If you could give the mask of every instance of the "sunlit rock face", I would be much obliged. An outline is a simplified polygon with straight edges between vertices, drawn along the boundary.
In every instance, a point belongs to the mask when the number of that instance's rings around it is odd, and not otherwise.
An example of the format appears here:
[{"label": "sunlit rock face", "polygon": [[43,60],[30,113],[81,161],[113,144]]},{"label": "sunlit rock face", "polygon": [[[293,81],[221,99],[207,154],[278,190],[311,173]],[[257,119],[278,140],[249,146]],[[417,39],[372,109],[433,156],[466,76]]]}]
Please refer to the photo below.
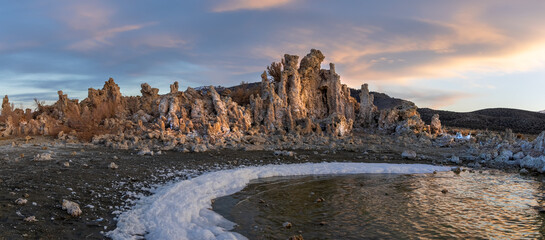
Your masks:
[{"label": "sunlit rock face", "polygon": [[416,133],[423,131],[428,127],[425,124],[421,119],[415,104],[410,102],[405,102],[400,105],[390,109],[381,110],[378,121],[378,127],[386,131],[393,131],[399,133],[413,132]]},{"label": "sunlit rock face", "polygon": [[[181,144],[190,143],[199,144],[209,149],[215,146],[236,145],[241,142],[256,142],[263,145],[264,141],[255,141],[256,137],[249,138],[245,137],[262,134],[301,136],[344,136],[350,134],[354,128],[370,128],[389,132],[417,132],[426,129],[413,103],[409,103],[390,109],[379,111],[373,103],[373,95],[369,93],[367,84],[362,85],[359,104],[350,94],[350,89],[342,83],[340,75],[336,73],[334,64],[329,64],[329,69],[320,69],[321,64],[325,58],[321,51],[313,49],[300,60],[299,56],[286,54],[280,63],[274,63],[262,74],[259,89],[255,94],[246,97],[246,104],[242,105],[232,99],[229,91],[211,86],[197,89],[189,88],[185,91],[180,91],[178,82],[172,83],[169,94],[159,95],[159,90],[146,83],[141,84],[141,96],[122,96],[118,85],[110,78],[101,89],[89,89],[87,98],[81,101],[71,99],[60,90],[58,102],[50,106],[41,105],[36,112],[26,112],[12,109],[7,95],[3,101],[0,121],[4,127],[0,129],[2,135],[34,134],[57,135],[62,131],[63,138],[67,138],[66,134],[72,134],[110,146],[124,148],[142,148],[144,140],[164,143],[163,148],[172,149]],[[440,128],[440,123],[432,122],[436,133]]]},{"label": "sunlit rock face", "polygon": [[8,95],[5,95],[3,99],[2,104],[1,115],[3,116],[7,115],[12,112],[11,108],[11,104],[10,106]]},{"label": "sunlit rock face", "polygon": [[432,117],[430,125],[430,129],[433,134],[438,134],[442,133],[442,128],[440,119],[438,114],[434,114]]},{"label": "sunlit rock face", "polygon": [[375,118],[377,117],[378,111],[377,107],[374,104],[374,95],[370,94],[368,88],[368,84],[363,84],[361,87],[360,95],[359,116],[358,122],[362,124],[364,126],[372,126],[376,124]]},{"label": "sunlit rock face", "polygon": [[282,64],[282,69],[279,81],[269,81],[265,72],[262,76],[261,96],[255,96],[251,98],[251,104],[253,115],[254,125],[264,125],[268,131],[295,132],[307,134],[319,128],[333,135],[342,135],[349,133],[356,118],[356,111],[357,101],[350,96],[348,87],[340,83],[340,76],[336,74],[334,64],[330,64],[330,70],[320,69],[320,65],[325,58],[321,51],[314,49],[298,63],[299,56],[285,54]]}]

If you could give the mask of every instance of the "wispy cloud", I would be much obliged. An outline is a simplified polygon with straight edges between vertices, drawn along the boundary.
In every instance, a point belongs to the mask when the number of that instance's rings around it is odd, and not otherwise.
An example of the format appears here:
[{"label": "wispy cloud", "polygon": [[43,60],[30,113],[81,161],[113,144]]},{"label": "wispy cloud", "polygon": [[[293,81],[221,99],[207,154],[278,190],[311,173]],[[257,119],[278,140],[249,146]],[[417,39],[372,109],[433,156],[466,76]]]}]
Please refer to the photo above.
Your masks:
[{"label": "wispy cloud", "polygon": [[545,67],[545,35],[528,34],[522,39],[513,37],[500,28],[470,20],[475,19],[464,15],[459,22],[442,22],[434,20],[412,19],[418,24],[435,28],[437,32],[429,32],[424,35],[413,35],[394,33],[386,29],[370,26],[365,31],[361,31],[362,27],[349,25],[337,28],[329,35],[324,35],[321,30],[291,28],[283,31],[299,33],[293,38],[289,38],[288,42],[281,37],[274,45],[255,47],[251,53],[277,60],[279,56],[278,52],[305,53],[309,48],[314,47],[320,48],[326,55],[326,61],[335,62],[342,71],[344,80],[353,86],[358,86],[363,81],[387,81],[406,84],[423,79],[459,78],[463,79],[474,74],[501,74],[534,70]]},{"label": "wispy cloud", "polygon": [[[499,100],[516,87],[526,98],[507,99],[507,104],[516,103],[525,108],[544,109],[536,102],[545,102],[545,97],[535,89],[545,89],[545,31],[541,23],[545,21],[542,11],[545,6],[544,0],[528,0],[523,3],[506,0],[484,1],[459,0],[435,1],[390,1],[268,0],[258,1],[238,0],[173,1],[168,4],[152,4],[148,1],[135,0],[128,4],[105,0],[83,1],[12,1],[2,5],[0,36],[0,71],[9,70],[21,75],[21,82],[36,84],[27,74],[38,73],[72,73],[91,76],[92,80],[74,78],[76,82],[98,88],[107,77],[114,77],[123,90],[136,86],[129,94],[139,94],[138,81],[152,81],[159,86],[167,87],[174,79],[192,86],[216,84],[229,85],[260,80],[259,75],[271,61],[279,61],[285,52],[304,56],[312,48],[320,49],[327,56],[323,67],[328,68],[327,63],[334,62],[343,82],[352,87],[359,87],[362,82],[369,82],[371,87],[383,87],[385,92],[395,91],[394,85],[409,89],[426,86],[434,91],[415,92],[413,98],[421,106],[471,105],[477,104],[490,106],[500,104]],[[74,86],[67,80],[51,82],[55,89],[65,89]],[[466,90],[479,96],[469,101],[457,94]],[[5,86],[12,83],[0,78],[0,92],[11,93]],[[40,92],[30,86],[26,91]],[[410,98],[413,92],[408,91],[405,96]],[[509,84],[516,78],[517,84]]]},{"label": "wispy cloud", "polygon": [[100,30],[96,32],[92,32],[90,38],[79,41],[72,44],[68,46],[68,49],[80,51],[87,51],[92,50],[99,47],[109,45],[114,45],[108,40],[121,33],[126,32],[138,30],[148,26],[156,24],[154,21],[149,23],[139,24],[133,25],[129,25],[107,29],[105,30]]},{"label": "wispy cloud", "polygon": [[404,88],[403,90],[397,89],[392,89],[388,92],[393,96],[399,98],[405,99],[416,102],[422,106],[426,106],[435,109],[440,109],[444,107],[452,105],[461,100],[475,97],[475,95],[470,93],[461,92],[455,91],[447,91],[440,89],[430,89],[422,88],[418,89],[414,88]]},{"label": "wispy cloud", "polygon": [[278,7],[285,5],[294,1],[292,0],[235,0],[226,0],[222,1],[212,8],[212,12],[224,12],[242,10],[263,10],[271,8]]},{"label": "wispy cloud", "polygon": [[69,1],[52,12],[53,17],[59,20],[70,27],[72,29],[77,30],[96,31],[112,23],[112,18],[116,11],[116,7],[112,4],[108,4],[102,1],[93,1],[77,2]]},{"label": "wispy cloud", "polygon": [[162,33],[164,34],[156,34],[143,36],[137,39],[133,39],[133,45],[136,46],[145,45],[154,48],[177,48],[187,46],[188,41],[181,38],[172,34],[168,34]]},{"label": "wispy cloud", "polygon": [[52,82],[56,81],[75,80],[85,80],[90,79],[88,75],[75,74],[63,73],[19,73],[7,71],[0,71],[0,78],[5,80],[9,83],[14,83],[21,84],[26,81],[37,81]]},{"label": "wispy cloud", "polygon": [[[104,47],[117,45],[119,43],[111,41],[120,34],[128,32],[140,30],[146,27],[158,24],[156,21],[141,23],[120,24],[116,14],[120,8],[110,2],[100,1],[93,1],[91,2],[68,2],[65,6],[55,9],[52,13],[56,19],[57,19],[71,30],[65,37],[69,38],[71,42],[65,49],[85,52],[99,48]],[[181,43],[175,39],[162,39],[146,37],[133,42],[137,42],[154,47],[159,46],[172,46]]]}]

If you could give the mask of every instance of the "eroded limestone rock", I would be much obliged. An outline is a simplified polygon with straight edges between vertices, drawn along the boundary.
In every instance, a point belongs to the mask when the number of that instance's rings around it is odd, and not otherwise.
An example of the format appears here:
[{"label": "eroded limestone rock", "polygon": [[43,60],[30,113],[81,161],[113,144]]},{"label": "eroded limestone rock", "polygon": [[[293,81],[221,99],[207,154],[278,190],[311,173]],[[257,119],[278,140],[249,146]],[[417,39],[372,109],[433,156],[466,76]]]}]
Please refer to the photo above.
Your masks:
[{"label": "eroded limestone rock", "polygon": [[62,205],[62,209],[67,211],[67,213],[74,217],[80,216],[82,213],[79,204],[76,203],[68,200],[63,199]]},{"label": "eroded limestone rock", "polygon": [[370,94],[369,95],[368,84],[363,84],[361,87],[360,98],[359,119],[361,123],[365,126],[371,126],[376,123],[375,119],[378,111],[376,106],[374,104],[374,95]]},{"label": "eroded limestone rock", "polygon": [[11,105],[9,101],[8,95],[5,95],[3,99],[2,104],[1,114],[2,116],[6,116],[10,114],[12,112]]},{"label": "eroded limestone rock", "polygon": [[543,131],[533,142],[533,146],[534,150],[535,150],[544,154],[545,154],[545,131]]},{"label": "eroded limestone rock", "polygon": [[[329,140],[323,140],[329,137],[336,138],[349,136],[354,128],[364,128],[382,129],[388,132],[405,133],[422,131],[424,126],[414,104],[409,103],[379,112],[373,103],[374,97],[369,92],[367,84],[362,85],[359,104],[350,94],[350,89],[342,83],[333,63],[329,64],[329,69],[320,69],[325,56],[321,51],[313,49],[300,60],[298,56],[286,54],[280,63],[276,63],[273,79],[269,79],[265,71],[261,76],[261,81],[258,92],[253,92],[248,104],[240,105],[231,99],[227,90],[213,87],[189,88],[185,91],[179,91],[179,85],[176,81],[171,85],[169,94],[159,95],[159,90],[146,83],[141,84],[141,96],[129,97],[122,96],[118,85],[110,78],[101,89],[89,89],[88,97],[81,101],[69,99],[67,95],[59,90],[59,99],[53,106],[41,106],[39,112],[35,113],[12,109],[7,96],[3,100],[0,133],[3,136],[22,134],[40,134],[57,136],[67,141],[69,136],[58,132],[69,132],[71,136],[87,136],[95,143],[118,149],[147,149],[144,154],[154,154],[149,149],[159,150],[190,149],[194,151],[204,151],[219,147],[243,148],[245,136],[267,135],[267,140],[254,145],[265,146],[272,144],[289,147],[288,143],[302,145],[306,140],[326,145]],[[42,154],[35,159],[43,159]]]},{"label": "eroded limestone rock", "polygon": [[442,133],[442,128],[440,119],[438,114],[434,114],[432,117],[430,125],[430,129],[432,134],[438,134]]}]

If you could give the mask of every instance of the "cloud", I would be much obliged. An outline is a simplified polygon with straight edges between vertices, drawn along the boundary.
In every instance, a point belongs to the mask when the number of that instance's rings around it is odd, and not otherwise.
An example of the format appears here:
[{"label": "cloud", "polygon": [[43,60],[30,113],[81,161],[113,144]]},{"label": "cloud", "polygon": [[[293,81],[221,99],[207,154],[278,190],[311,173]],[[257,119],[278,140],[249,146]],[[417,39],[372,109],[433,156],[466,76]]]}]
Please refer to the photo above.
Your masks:
[{"label": "cloud", "polygon": [[[422,28],[432,28],[436,31],[428,31],[422,34],[399,33],[387,28],[374,26],[354,26],[349,24],[332,29],[322,25],[320,29],[307,29],[301,30],[296,27],[282,31],[298,33],[294,38],[287,38],[280,33],[281,39],[275,39],[275,45],[254,47],[253,53],[272,59],[278,59],[281,52],[290,52],[303,53],[312,47],[317,47],[323,51],[326,56],[326,61],[335,62],[344,80],[353,86],[358,86],[363,81],[388,81],[406,85],[425,79],[459,78],[464,79],[479,74],[490,74],[494,75],[528,71],[543,68],[545,64],[545,34],[541,34],[528,30],[522,38],[510,35],[508,29],[502,26],[490,26],[465,15],[465,18],[457,17],[451,22],[445,21],[418,19],[412,19],[415,29]],[[329,34],[323,35],[323,28],[331,29]]]},{"label": "cloud", "polygon": [[58,19],[72,29],[77,30],[95,31],[109,25],[112,21],[111,17],[115,14],[116,8],[113,6],[100,1],[95,1],[75,2],[69,1],[65,3],[51,12],[54,18]]},{"label": "cloud", "polygon": [[148,26],[156,24],[156,23],[152,22],[150,23],[140,24],[117,27],[91,33],[91,37],[87,39],[79,41],[68,46],[68,49],[80,51],[87,51],[107,45],[111,46],[114,44],[109,41],[109,39],[113,38],[120,33],[138,30]]},{"label": "cloud", "polygon": [[292,0],[257,0],[259,1],[251,0],[225,0],[213,7],[212,12],[225,12],[241,10],[263,10],[271,8],[279,7],[287,4],[294,1]]},{"label": "cloud", "polygon": [[188,41],[174,35],[170,34],[154,34],[150,35],[146,35],[134,40],[133,43],[134,46],[140,46],[142,45],[154,48],[177,48],[187,46],[188,42]]},{"label": "cloud", "polygon": [[[112,39],[123,33],[140,30],[146,27],[159,24],[156,20],[143,23],[124,23],[131,20],[121,21],[116,15],[118,12],[118,7],[109,2],[101,1],[94,1],[90,2],[68,2],[65,6],[57,8],[52,11],[53,16],[70,29],[64,36],[71,41],[65,49],[86,52],[104,47],[118,45],[118,42],[113,42]],[[131,42],[152,47],[169,47],[176,46],[182,43],[180,40],[172,38],[165,38],[153,37],[153,34],[148,34]]]},{"label": "cloud", "polygon": [[[538,87],[528,81],[544,74],[545,66],[545,31],[539,23],[545,21],[542,11],[545,1],[529,0],[522,3],[504,0],[478,2],[467,0],[433,2],[417,0],[411,2],[396,0],[388,2],[372,1],[283,0],[279,1],[217,0],[180,2],[174,1],[167,4],[151,4],[146,1],[133,1],[129,4],[103,0],[81,2],[63,0],[59,1],[14,1],[1,7],[7,9],[1,17],[0,32],[9,33],[0,35],[0,71],[7,70],[20,74],[69,73],[90,76],[87,80],[77,79],[73,81],[85,87],[99,87],[109,76],[114,77],[123,90],[146,81],[158,86],[167,86],[175,80],[194,86],[216,84],[227,86],[245,82],[260,81],[259,75],[271,61],[279,61],[285,52],[303,57],[312,48],[320,49],[326,56],[323,67],[328,68],[327,63],[334,62],[342,82],[356,88],[366,81],[372,87],[399,86],[414,88],[421,86],[436,90],[427,92],[437,99],[420,100],[432,104],[451,101],[454,105],[469,102],[448,93],[432,94],[437,90],[463,92],[466,88],[482,96],[478,100],[482,106],[485,99],[495,94],[508,88],[499,84],[500,78],[518,80],[517,87],[530,91]],[[69,82],[55,81],[51,85],[58,90],[72,87]],[[523,81],[511,74],[531,72]],[[525,101],[543,102],[544,98],[536,97]],[[3,87],[8,80],[0,79]],[[27,79],[20,82],[35,83]],[[27,91],[40,91],[29,87]],[[524,102],[519,98],[511,101]],[[132,94],[139,94],[136,88]]]},{"label": "cloud", "polygon": [[468,93],[455,91],[447,91],[440,89],[418,89],[404,88],[403,90],[399,89],[391,89],[387,92],[392,96],[408,100],[415,102],[419,106],[425,106],[434,109],[439,109],[450,106],[463,99],[472,98],[476,95]]}]

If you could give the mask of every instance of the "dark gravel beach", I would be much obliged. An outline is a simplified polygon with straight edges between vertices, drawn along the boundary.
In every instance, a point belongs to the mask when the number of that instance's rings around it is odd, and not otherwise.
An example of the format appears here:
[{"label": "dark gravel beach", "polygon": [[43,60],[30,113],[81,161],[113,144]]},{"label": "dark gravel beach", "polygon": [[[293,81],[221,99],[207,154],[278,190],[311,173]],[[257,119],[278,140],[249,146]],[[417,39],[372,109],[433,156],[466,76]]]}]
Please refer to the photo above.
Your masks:
[{"label": "dark gravel beach", "polygon": [[[139,194],[148,194],[153,186],[198,175],[203,172],[242,166],[287,163],[337,161],[411,163],[431,161],[427,160],[402,160],[397,149],[384,149],[364,151],[295,151],[295,156],[278,156],[270,151],[257,151],[225,150],[196,153],[164,152],[159,155],[149,156],[140,156],[133,151],[117,150],[81,143],[69,144],[47,138],[36,138],[27,142],[25,139],[3,139],[0,146],[0,159],[2,164],[0,171],[0,239],[16,239],[24,237],[40,239],[103,239],[102,233],[114,229],[116,225],[114,212],[127,209]],[[63,198],[80,204],[83,214],[74,218],[61,208]],[[35,161],[35,155],[45,153],[51,154],[51,160]],[[429,154],[436,154],[436,159],[452,149],[440,151],[430,151]],[[19,198],[28,199],[25,205],[18,205],[14,202]],[[35,215],[37,222],[27,222],[22,219]],[[109,167],[112,162],[119,166],[116,170]]]}]

